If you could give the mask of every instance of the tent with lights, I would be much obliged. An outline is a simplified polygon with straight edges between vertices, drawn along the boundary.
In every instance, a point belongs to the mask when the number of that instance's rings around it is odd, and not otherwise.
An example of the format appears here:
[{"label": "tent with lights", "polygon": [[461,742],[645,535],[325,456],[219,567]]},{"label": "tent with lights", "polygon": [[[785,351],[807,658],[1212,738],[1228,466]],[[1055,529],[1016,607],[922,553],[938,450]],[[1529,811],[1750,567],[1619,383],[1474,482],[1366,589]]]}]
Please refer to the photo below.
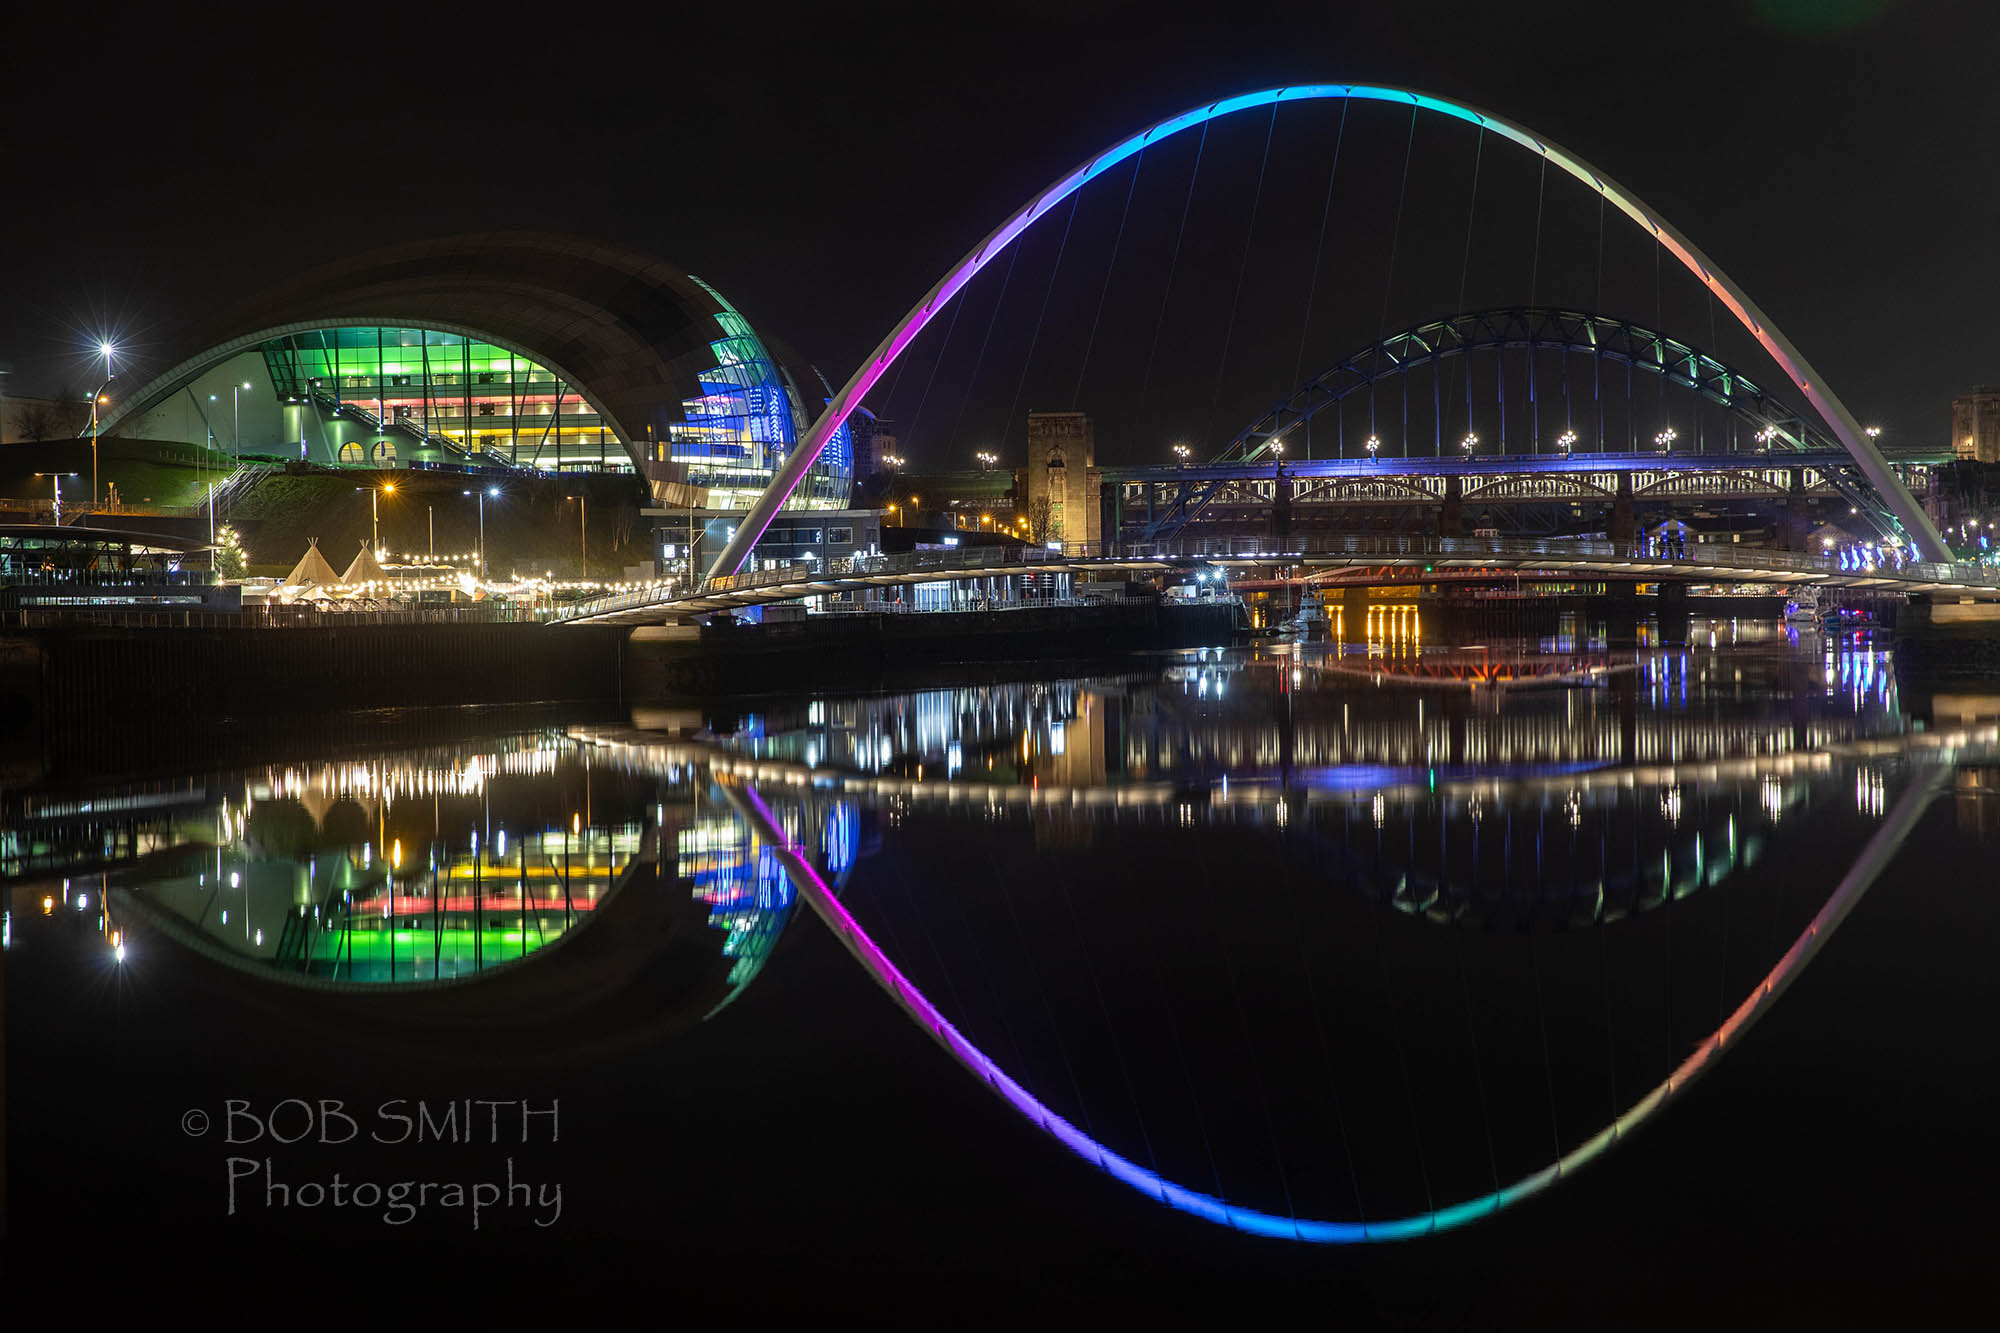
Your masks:
[{"label": "tent with lights", "polygon": [[354,589],[370,584],[383,585],[387,583],[388,577],[372,549],[365,542],[341,577],[341,582]]},{"label": "tent with lights", "polygon": [[341,578],[318,549],[316,537],[309,540],[308,549],[279,586],[279,592],[285,592],[316,588],[327,589],[341,582]]}]

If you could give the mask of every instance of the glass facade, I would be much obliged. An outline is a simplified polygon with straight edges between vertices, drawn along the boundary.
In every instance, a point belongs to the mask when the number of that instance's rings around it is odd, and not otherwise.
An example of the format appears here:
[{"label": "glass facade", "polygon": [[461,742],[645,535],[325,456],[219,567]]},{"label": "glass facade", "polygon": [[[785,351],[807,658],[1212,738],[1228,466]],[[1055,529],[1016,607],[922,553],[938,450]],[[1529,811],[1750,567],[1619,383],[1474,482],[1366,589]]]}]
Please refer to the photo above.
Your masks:
[{"label": "glass facade", "polygon": [[[718,291],[694,278],[724,309],[715,315],[720,335],[710,343],[717,365],[699,375],[702,395],[683,401],[684,423],[670,428],[668,441],[662,448],[666,458],[687,468],[686,482],[709,489],[707,507],[714,510],[748,509],[809,426],[810,416],[801,393],[747,322]],[[843,423],[786,504],[786,508],[841,509],[848,502],[854,468],[851,430]]]},{"label": "glass facade", "polygon": [[309,455],[327,454],[324,461],[379,465],[416,462],[453,462],[547,470],[632,470],[624,442],[577,391],[552,371],[508,349],[456,334],[418,328],[369,326],[315,330],[271,339],[260,348],[275,391],[284,402],[316,406],[320,439],[314,440],[314,422],[299,423]]}]

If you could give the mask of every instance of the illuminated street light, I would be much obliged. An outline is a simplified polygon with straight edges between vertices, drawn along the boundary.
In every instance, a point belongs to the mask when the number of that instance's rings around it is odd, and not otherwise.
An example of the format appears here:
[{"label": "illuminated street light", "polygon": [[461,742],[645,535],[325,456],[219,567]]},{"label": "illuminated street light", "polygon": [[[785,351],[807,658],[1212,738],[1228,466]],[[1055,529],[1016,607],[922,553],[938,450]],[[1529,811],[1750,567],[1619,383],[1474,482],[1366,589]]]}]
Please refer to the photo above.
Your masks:
[{"label": "illuminated street light", "polygon": [[1673,428],[1669,426],[1656,435],[1654,441],[1663,451],[1670,451],[1677,434]]},{"label": "illuminated street light", "polygon": [[1868,436],[1871,440],[1879,438],[1882,433],[1882,428],[1870,425],[1864,429],[1864,434]]},{"label": "illuminated street light", "polygon": [[479,525],[478,565],[481,580],[486,579],[488,572],[484,540],[483,501],[489,495],[498,498],[499,488],[495,485],[476,492],[471,490],[462,491],[462,495],[476,495],[478,503]]},{"label": "illuminated street light", "polygon": [[1760,452],[1768,451],[1771,443],[1777,436],[1777,428],[1768,426],[1757,431],[1754,437],[1760,447]]},{"label": "illuminated street light", "polygon": [[975,454],[975,458],[981,465],[981,470],[989,470],[997,464],[998,460],[997,455],[990,452],[982,451]]},{"label": "illuminated street light", "polygon": [[1460,446],[1469,458],[1474,452],[1479,442],[1479,437],[1474,433],[1468,433],[1461,442]]},{"label": "illuminated street light", "polygon": [[35,477],[49,477],[52,481],[52,520],[54,526],[60,526],[60,478],[66,476],[74,477],[79,474],[72,472],[35,472]]},{"label": "illuminated street light", "polygon": [[1191,455],[1192,451],[1188,445],[1176,443],[1171,447],[1180,464],[1184,466]]},{"label": "illuminated street light", "polygon": [[250,382],[246,381],[239,385],[232,385],[232,398],[234,417],[234,430],[233,449],[235,456],[240,464],[240,392],[249,390],[253,387]]},{"label": "illuminated street light", "polygon": [[1366,440],[1365,447],[1371,458],[1377,457],[1382,443],[1377,436],[1371,435]]},{"label": "illuminated street light", "polygon": [[1555,441],[1567,456],[1573,452],[1573,448],[1578,438],[1575,430],[1567,430]]}]

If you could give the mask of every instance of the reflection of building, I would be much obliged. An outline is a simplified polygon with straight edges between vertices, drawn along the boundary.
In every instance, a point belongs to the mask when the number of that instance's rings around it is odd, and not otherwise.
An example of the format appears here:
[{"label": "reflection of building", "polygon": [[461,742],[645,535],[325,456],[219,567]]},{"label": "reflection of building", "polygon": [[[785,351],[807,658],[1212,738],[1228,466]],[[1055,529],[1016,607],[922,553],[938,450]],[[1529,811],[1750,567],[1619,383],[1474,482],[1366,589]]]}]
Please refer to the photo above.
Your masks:
[{"label": "reflection of building", "polygon": [[2000,831],[2000,768],[1969,766],[1957,769],[1954,775],[1954,794],[1958,828],[1982,838],[1993,832]]},{"label": "reflection of building", "polygon": [[[739,311],[704,281],[642,255],[605,246],[532,234],[492,234],[402,246],[331,266],[233,311],[185,337],[179,363],[114,402],[104,433],[215,445],[227,452],[330,465],[466,464],[535,470],[642,471],[664,504],[672,486],[714,509],[746,508],[830,396],[823,384],[779,360]],[[846,503],[851,473],[848,434],[836,433],[790,504],[796,508],[838,508]]]},{"label": "reflection of building", "polygon": [[1030,412],[1028,420],[1028,446],[1026,503],[1029,521],[1036,539],[1069,543],[1094,543],[1103,539],[1100,507],[1101,476],[1094,464],[1094,427],[1089,415],[1079,412]]},{"label": "reflection of building", "polygon": [[1989,463],[2000,462],[2000,386],[1979,386],[1970,393],[1953,399],[1951,448],[1957,458]]}]

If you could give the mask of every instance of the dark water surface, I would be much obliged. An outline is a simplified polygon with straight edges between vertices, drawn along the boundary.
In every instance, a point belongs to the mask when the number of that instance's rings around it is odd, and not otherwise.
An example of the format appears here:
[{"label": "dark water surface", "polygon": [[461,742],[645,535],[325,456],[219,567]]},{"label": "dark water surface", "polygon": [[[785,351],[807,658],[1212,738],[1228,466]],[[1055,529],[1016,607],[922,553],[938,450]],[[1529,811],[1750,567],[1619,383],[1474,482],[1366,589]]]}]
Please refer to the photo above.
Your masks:
[{"label": "dark water surface", "polygon": [[1618,1327],[1921,1318],[1988,1305],[2000,926],[2000,699],[1902,693],[1878,644],[1721,622],[1679,648],[1617,653],[1570,639],[1421,651],[1413,640],[1136,658],[1094,677],[636,711],[629,717],[428,717],[418,743],[289,729],[257,765],[88,777],[27,775],[0,794],[0,875],[5,875],[6,1180],[10,1305],[43,1288],[103,1313],[189,1308],[273,1320],[634,1309],[664,1320],[787,1313],[933,1325],[1121,1316],[1160,1324],[1293,1318],[1409,1326]]}]

